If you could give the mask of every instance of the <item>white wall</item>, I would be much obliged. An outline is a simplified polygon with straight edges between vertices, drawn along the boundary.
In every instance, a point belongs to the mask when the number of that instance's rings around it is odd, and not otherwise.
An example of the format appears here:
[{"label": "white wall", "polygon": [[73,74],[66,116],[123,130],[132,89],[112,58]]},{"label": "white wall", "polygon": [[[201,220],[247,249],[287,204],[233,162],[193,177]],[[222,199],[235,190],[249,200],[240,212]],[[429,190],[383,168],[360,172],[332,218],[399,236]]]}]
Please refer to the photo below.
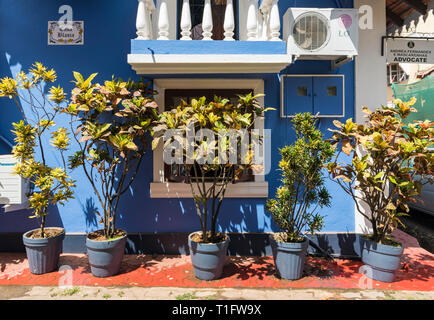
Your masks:
[{"label": "white wall", "polygon": [[[372,7],[373,19],[373,28],[364,30],[359,28],[359,53],[355,65],[355,121],[360,123],[364,121],[362,107],[365,106],[372,110],[383,104],[386,105],[387,101],[387,84],[386,61],[385,56],[381,56],[381,40],[382,36],[386,35],[386,7],[385,0],[354,0],[354,7],[359,8],[363,5],[368,5]],[[355,231],[366,233],[369,229],[369,222],[355,209]]]},{"label": "white wall", "polygon": [[355,0],[354,4],[356,9],[363,5],[371,5],[373,14],[373,28],[364,30],[359,28],[359,54],[356,59],[355,70],[356,79],[355,84],[356,99],[355,104],[355,115],[357,122],[363,122],[362,106],[366,106],[370,109],[374,109],[380,105],[387,103],[387,84],[386,61],[386,57],[381,55],[381,40],[382,36],[386,35],[386,25],[385,0]]}]

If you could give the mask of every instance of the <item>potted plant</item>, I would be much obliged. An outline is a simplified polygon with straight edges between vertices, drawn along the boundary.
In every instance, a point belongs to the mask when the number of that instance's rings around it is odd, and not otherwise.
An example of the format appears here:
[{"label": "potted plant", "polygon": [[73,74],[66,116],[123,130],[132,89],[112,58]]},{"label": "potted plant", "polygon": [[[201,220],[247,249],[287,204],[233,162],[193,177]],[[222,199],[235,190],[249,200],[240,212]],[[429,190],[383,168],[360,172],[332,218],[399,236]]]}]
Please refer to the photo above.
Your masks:
[{"label": "potted plant", "polygon": [[127,192],[134,181],[143,159],[147,143],[146,135],[157,116],[157,105],[153,99],[153,93],[143,82],[135,83],[131,81],[127,82],[114,78],[110,81],[105,81],[104,85],[91,83],[97,74],[93,74],[85,80],[81,74],[74,72],[75,82],[75,87],[72,92],[71,102],[63,111],[71,115],[71,128],[75,127],[75,137],[80,149],[70,159],[71,168],[82,168],[92,187],[99,202],[102,212],[94,211],[99,217],[103,228],[89,233],[86,240],[89,262],[92,274],[97,277],[107,277],[119,273],[125,249],[127,231],[116,228],[116,216],[119,209],[119,203],[121,196]]},{"label": "potted plant", "polygon": [[[392,282],[395,277],[395,272],[398,268],[403,250],[402,244],[392,239],[391,233],[401,222],[399,218],[409,212],[408,203],[417,201],[413,198],[421,193],[422,181],[415,178],[416,174],[427,178],[426,182],[432,183],[431,175],[434,167],[434,158],[428,147],[433,146],[433,122],[426,120],[406,124],[405,119],[412,112],[416,111],[413,106],[417,99],[413,98],[409,102],[395,101],[395,106],[378,108],[373,112],[364,107],[367,119],[366,124],[356,124],[349,118],[345,124],[335,121],[337,130],[330,130],[334,133],[330,143],[335,145],[340,144],[341,148],[334,161],[327,165],[329,171],[343,190],[355,200],[357,210],[372,224],[372,233],[361,236],[361,259],[368,268],[367,276],[375,280],[386,282]],[[338,163],[338,156],[342,152],[351,157],[351,161],[347,163]]]},{"label": "potted plant", "polygon": [[[154,135],[153,148],[156,148],[160,140],[165,139],[164,156],[166,164],[172,153],[177,160],[176,163],[183,166],[186,176],[186,181],[190,186],[194,203],[200,222],[201,230],[190,234],[188,238],[190,253],[196,277],[203,280],[213,280],[221,276],[229,243],[229,237],[225,234],[217,231],[217,221],[228,185],[234,182],[242,176],[244,172],[255,165],[248,132],[253,128],[255,117],[262,117],[266,110],[257,103],[257,97],[251,93],[240,97],[238,102],[235,106],[227,99],[215,96],[214,101],[206,101],[205,97],[194,99],[189,104],[182,100],[181,105],[171,111],[162,113],[158,122],[154,128]],[[242,143],[247,151],[244,155],[236,152],[240,149]],[[230,139],[231,134],[235,135],[240,134],[240,138]]]},{"label": "potted plant", "polygon": [[299,113],[292,120],[296,134],[296,141],[291,145],[283,147],[280,151],[282,157],[279,166],[282,173],[281,185],[277,190],[276,199],[267,200],[267,208],[272,214],[272,218],[282,232],[270,234],[270,240],[277,273],[282,278],[292,280],[298,279],[302,276],[305,258],[308,245],[308,238],[303,234],[308,230],[313,236],[316,231],[320,231],[324,224],[323,217],[316,210],[330,204],[330,196],[324,185],[324,180],[322,171],[324,164],[330,160],[334,153],[334,149],[328,142],[324,141],[321,132],[315,128],[316,120],[308,113]]},{"label": "potted plant", "polygon": [[[32,190],[28,196],[29,206],[34,213],[30,218],[40,219],[40,228],[23,233],[23,239],[31,273],[38,274],[48,273],[58,268],[59,255],[62,251],[62,245],[66,230],[60,227],[46,227],[46,218],[49,212],[49,207],[59,204],[64,205],[69,199],[73,198],[74,181],[68,176],[64,153],[68,148],[70,141],[67,130],[60,126],[56,131],[52,128],[56,126],[54,121],[62,106],[66,101],[66,96],[62,88],[52,86],[48,92],[44,89],[46,84],[55,82],[57,76],[53,69],[49,70],[40,63],[36,62],[27,74],[21,71],[16,80],[7,77],[0,80],[0,97],[8,97],[14,100],[22,114],[24,120],[17,123],[13,123],[15,139],[15,143],[12,152],[16,160],[14,171],[33,186]],[[47,143],[44,139],[51,134],[50,144],[60,156],[63,167],[51,167],[47,160]],[[27,117],[19,100],[25,102],[30,108],[31,114]]]}]

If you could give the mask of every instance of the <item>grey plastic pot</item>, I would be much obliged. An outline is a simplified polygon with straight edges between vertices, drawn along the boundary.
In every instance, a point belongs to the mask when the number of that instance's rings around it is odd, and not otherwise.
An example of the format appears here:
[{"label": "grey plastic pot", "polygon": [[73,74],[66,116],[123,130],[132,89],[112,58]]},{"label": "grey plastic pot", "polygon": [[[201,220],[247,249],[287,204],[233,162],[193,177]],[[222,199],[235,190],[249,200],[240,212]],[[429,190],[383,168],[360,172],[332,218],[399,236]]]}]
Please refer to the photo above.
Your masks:
[{"label": "grey plastic pot", "polygon": [[98,277],[107,277],[115,275],[119,272],[125,251],[125,247],[127,236],[125,233],[125,236],[121,238],[115,240],[103,241],[96,241],[86,238],[86,244],[89,262],[93,276]]},{"label": "grey plastic pot", "polygon": [[364,265],[364,274],[371,279],[384,282],[394,282],[396,273],[400,265],[400,262],[403,251],[403,246],[398,247],[380,244],[376,242],[360,237],[361,247],[361,258]]},{"label": "grey plastic pot", "polygon": [[42,274],[52,272],[58,268],[59,257],[62,251],[63,245],[63,240],[65,236],[65,230],[62,228],[46,228],[46,230],[51,229],[61,230],[61,233],[53,237],[49,238],[33,239],[28,237],[30,233],[31,233],[40,229],[34,229],[23,234],[23,242],[26,249],[26,252],[29,264],[30,272],[34,274]]},{"label": "grey plastic pot", "polygon": [[202,280],[213,280],[218,279],[221,277],[227,254],[227,251],[229,243],[229,236],[225,241],[218,243],[199,243],[192,240],[191,236],[198,232],[192,232],[188,237],[188,243],[195,276]]},{"label": "grey plastic pot", "polygon": [[306,238],[304,242],[298,243],[292,243],[276,241],[272,233],[270,236],[270,242],[274,259],[276,270],[277,275],[284,279],[291,280],[296,280],[302,277],[308,244],[308,239]]}]

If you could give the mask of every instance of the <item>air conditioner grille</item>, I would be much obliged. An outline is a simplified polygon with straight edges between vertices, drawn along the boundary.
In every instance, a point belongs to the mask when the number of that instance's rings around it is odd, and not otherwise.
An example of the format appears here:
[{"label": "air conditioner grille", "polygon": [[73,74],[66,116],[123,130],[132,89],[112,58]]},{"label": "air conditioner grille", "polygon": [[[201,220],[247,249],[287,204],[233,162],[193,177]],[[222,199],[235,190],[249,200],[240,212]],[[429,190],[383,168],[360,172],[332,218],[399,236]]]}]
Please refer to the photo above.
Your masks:
[{"label": "air conditioner grille", "polygon": [[327,20],[324,16],[316,13],[306,13],[297,18],[295,22],[293,32],[293,36],[294,40],[298,47],[304,50],[311,51],[319,50],[321,48],[326,44],[329,38],[329,24]]}]

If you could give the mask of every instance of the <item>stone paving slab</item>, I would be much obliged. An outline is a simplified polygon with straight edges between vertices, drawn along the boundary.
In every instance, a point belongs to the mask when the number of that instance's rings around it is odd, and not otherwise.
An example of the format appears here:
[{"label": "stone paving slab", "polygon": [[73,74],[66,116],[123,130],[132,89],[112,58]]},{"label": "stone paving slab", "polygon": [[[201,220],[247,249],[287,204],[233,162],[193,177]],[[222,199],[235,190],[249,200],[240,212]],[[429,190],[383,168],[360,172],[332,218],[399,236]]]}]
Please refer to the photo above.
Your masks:
[{"label": "stone paving slab", "polygon": [[25,286],[2,286],[0,289],[0,299],[5,300],[434,300],[434,292],[406,291],[376,290],[353,290],[331,289],[243,289],[225,288],[211,289],[168,287],[155,287],[151,288],[137,287],[92,287],[86,286],[64,287],[38,286],[29,287]]}]

